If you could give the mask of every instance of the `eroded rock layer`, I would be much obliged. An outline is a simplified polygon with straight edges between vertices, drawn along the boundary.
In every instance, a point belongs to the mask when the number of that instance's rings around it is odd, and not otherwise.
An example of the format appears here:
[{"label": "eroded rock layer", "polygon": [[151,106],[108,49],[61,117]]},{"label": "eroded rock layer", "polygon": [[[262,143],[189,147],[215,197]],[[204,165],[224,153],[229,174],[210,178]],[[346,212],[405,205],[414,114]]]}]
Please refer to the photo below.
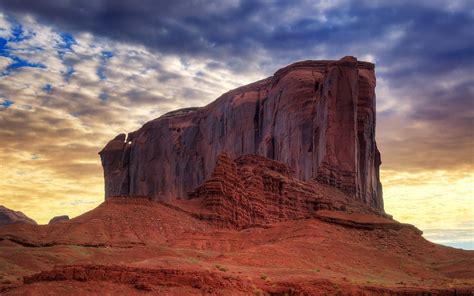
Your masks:
[{"label": "eroded rock layer", "polygon": [[359,62],[354,57],[347,57],[337,61],[306,61],[296,63],[279,70],[271,77],[228,92],[209,105],[201,108],[189,108],[171,112],[145,124],[142,128],[132,133],[119,135],[107,144],[100,154],[104,169],[106,197],[122,195],[142,195],[158,200],[171,200],[177,198],[189,198],[189,194],[212,174],[219,153],[227,152],[231,160],[245,154],[255,154],[285,163],[295,172],[295,177],[300,180],[317,180],[341,190],[351,197],[371,206],[383,210],[382,192],[379,177],[380,155],[375,144],[375,85],[374,64]]},{"label": "eroded rock layer", "polygon": [[201,204],[209,213],[208,219],[221,226],[244,228],[254,225],[259,225],[312,216],[316,211],[325,210],[346,211],[348,206],[357,212],[361,211],[354,202],[350,204],[344,202],[345,198],[342,194],[335,191],[330,192],[321,186],[313,185],[307,182],[301,181],[293,177],[289,167],[282,163],[258,155],[245,155],[233,160],[224,152],[219,157],[213,173],[210,178],[190,194],[190,198],[201,198]]}]

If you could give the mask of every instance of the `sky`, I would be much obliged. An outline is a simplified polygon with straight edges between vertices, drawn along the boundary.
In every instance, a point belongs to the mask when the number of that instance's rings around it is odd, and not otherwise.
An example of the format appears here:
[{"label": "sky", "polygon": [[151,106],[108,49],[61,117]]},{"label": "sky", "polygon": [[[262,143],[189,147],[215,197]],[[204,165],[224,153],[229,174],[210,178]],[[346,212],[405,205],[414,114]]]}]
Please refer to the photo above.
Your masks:
[{"label": "sky", "polygon": [[255,0],[228,1],[78,0],[58,1],[17,0],[0,2],[0,204],[23,212],[40,223],[47,223],[53,216],[67,214],[72,218],[100,204],[104,198],[103,175],[98,153],[109,140],[119,133],[133,131],[148,121],[177,108],[205,105],[230,89],[270,76],[279,68],[298,60],[337,59],[349,54],[376,64],[377,86],[377,142],[382,155],[381,177],[384,188],[385,210],[401,222],[415,224],[430,241],[474,250],[473,138],[474,98],[474,1],[395,1],[303,0],[285,1]]}]

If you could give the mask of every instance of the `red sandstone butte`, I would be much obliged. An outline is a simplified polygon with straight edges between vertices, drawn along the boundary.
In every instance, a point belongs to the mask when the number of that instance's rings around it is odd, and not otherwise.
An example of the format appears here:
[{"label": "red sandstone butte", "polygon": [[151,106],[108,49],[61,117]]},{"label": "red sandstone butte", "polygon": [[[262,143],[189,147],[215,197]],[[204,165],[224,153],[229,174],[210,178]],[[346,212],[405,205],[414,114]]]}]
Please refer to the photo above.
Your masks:
[{"label": "red sandstone butte", "polygon": [[302,180],[317,180],[341,190],[351,197],[379,210],[383,210],[382,190],[379,176],[380,154],[375,143],[375,83],[374,64],[359,61],[353,57],[345,57],[338,61],[304,61],[295,63],[277,71],[273,76],[227,92],[209,105],[199,108],[187,108],[171,112],[147,123],[139,129],[126,135],[121,134],[107,144],[100,153],[105,177],[105,197],[138,195],[147,196],[155,200],[168,201],[179,198],[188,199],[191,192],[208,178],[213,171],[218,155],[225,151],[233,159],[246,154],[256,154],[288,164],[295,173],[296,178]]}]

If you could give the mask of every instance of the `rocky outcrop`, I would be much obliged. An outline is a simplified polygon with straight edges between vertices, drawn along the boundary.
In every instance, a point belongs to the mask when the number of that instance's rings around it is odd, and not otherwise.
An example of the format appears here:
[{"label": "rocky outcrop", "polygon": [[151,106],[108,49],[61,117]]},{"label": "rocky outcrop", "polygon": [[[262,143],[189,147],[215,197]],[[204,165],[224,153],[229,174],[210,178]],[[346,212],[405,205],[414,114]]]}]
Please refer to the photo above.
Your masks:
[{"label": "rocky outcrop", "polygon": [[180,198],[190,198],[189,193],[211,176],[218,156],[225,151],[233,159],[245,154],[255,154],[285,163],[295,172],[295,177],[300,180],[316,180],[341,190],[351,197],[378,209],[383,209],[382,191],[379,176],[380,155],[375,144],[375,77],[373,64],[358,61],[351,56],[337,61],[306,61],[296,63],[279,70],[271,77],[228,92],[209,105],[201,108],[189,108],[171,112],[145,124],[142,128],[132,133],[119,135],[107,144],[100,153],[105,177],[105,196],[141,195],[164,201]]},{"label": "rocky outcrop", "polygon": [[16,211],[12,210],[0,205],[0,226],[2,225],[6,225],[19,223],[34,224],[38,224],[34,220],[28,217],[20,211]]},{"label": "rocky outcrop", "polygon": [[61,216],[56,216],[51,219],[48,224],[52,224],[62,222],[68,221],[70,219],[68,215],[59,215]]},{"label": "rocky outcrop", "polygon": [[191,287],[198,290],[209,291],[209,289],[227,289],[231,288],[245,294],[253,294],[251,288],[243,284],[248,282],[239,278],[222,275],[216,272],[204,271],[189,271],[177,269],[155,269],[134,267],[115,265],[102,265],[84,264],[82,265],[73,265],[57,266],[53,269],[28,276],[25,276],[23,280],[25,284],[32,284],[44,281],[50,282],[70,280],[84,282],[91,281],[96,282],[101,281],[120,284],[133,285],[137,290],[150,291],[163,286],[168,286]]},{"label": "rocky outcrop", "polygon": [[295,179],[287,165],[261,156],[253,155],[245,155],[233,160],[224,152],[219,157],[213,173],[210,178],[190,194],[190,198],[202,198],[201,204],[210,214],[205,218],[220,226],[233,227],[241,229],[254,225],[258,225],[312,216],[314,212],[322,209],[337,210],[346,210],[343,196],[338,198],[337,193],[332,194],[333,198],[329,199],[323,188]]}]

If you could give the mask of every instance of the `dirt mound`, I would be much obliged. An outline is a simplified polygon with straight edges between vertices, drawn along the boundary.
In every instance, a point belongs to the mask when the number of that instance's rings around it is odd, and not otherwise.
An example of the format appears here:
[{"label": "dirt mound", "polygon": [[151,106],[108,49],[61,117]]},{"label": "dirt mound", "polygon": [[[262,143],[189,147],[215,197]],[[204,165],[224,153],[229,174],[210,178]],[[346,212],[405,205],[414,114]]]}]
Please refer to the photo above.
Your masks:
[{"label": "dirt mound", "polygon": [[56,245],[77,245],[89,247],[131,247],[137,245],[145,245],[148,240],[157,243],[163,243],[187,231],[206,231],[211,226],[192,217],[159,202],[151,202],[145,197],[124,198],[116,197],[106,201],[93,210],[70,220],[48,225],[27,225],[23,224],[11,225],[0,228],[0,240],[9,240],[27,247],[44,247]]}]

